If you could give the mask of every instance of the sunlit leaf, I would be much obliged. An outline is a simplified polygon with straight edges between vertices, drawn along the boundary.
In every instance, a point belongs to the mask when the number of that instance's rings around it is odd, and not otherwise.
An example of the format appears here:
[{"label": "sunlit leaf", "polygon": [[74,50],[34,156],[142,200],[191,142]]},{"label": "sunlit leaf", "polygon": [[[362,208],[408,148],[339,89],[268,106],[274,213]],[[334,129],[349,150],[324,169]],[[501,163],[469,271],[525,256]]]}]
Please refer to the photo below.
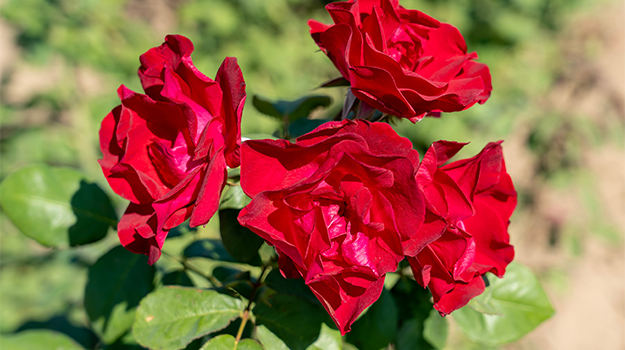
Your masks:
[{"label": "sunlit leaf", "polygon": [[448,331],[448,324],[446,319],[441,316],[437,310],[432,309],[428,317],[424,323],[423,336],[425,340],[426,340],[437,349],[443,349],[447,341]]},{"label": "sunlit leaf", "polygon": [[532,330],[541,323],[553,315],[554,311],[549,299],[537,280],[529,269],[517,263],[511,263],[508,267],[506,273],[502,279],[494,277],[489,278],[492,297],[491,303],[502,315],[495,315],[483,314],[467,306],[452,313],[455,320],[470,339],[483,343],[497,345],[514,341]]},{"label": "sunlit leaf", "polygon": [[151,349],[174,350],[183,348],[193,340],[202,336],[225,328],[230,322],[238,317],[244,309],[245,304],[239,299],[210,290],[168,286],[151,293],[141,301],[132,330],[135,339],[142,345]]},{"label": "sunlit leaf", "polygon": [[[235,349],[235,338],[231,335],[227,334],[223,334],[211,339],[202,346],[199,350],[231,350]],[[242,339],[237,345],[236,350],[263,350],[263,347],[259,343],[252,339]]]},{"label": "sunlit leaf", "polygon": [[239,184],[232,186],[227,186],[222,193],[220,204],[220,209],[241,209],[250,203],[251,199],[246,195],[241,188]]},{"label": "sunlit leaf", "polygon": [[34,239],[43,245],[53,247],[63,247],[87,244],[101,239],[105,236],[109,227],[117,224],[116,214],[107,195],[95,184],[88,181],[84,174],[69,168],[52,167],[41,164],[24,167],[9,175],[0,185],[0,204],[7,215],[15,225],[26,235]]},{"label": "sunlit leaf", "polygon": [[2,350],[17,350],[38,349],[61,350],[83,350],[85,349],[72,339],[64,334],[49,330],[28,330],[13,334],[6,334],[0,335],[0,342]]}]

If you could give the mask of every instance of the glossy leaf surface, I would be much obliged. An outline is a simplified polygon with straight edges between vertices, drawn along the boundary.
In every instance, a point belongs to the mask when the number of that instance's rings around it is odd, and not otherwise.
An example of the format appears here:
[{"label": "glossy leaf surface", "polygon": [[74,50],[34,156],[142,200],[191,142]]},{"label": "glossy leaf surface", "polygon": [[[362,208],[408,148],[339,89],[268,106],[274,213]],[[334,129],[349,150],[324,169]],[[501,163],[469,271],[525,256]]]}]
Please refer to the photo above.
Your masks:
[{"label": "glossy leaf surface", "polygon": [[516,263],[510,263],[502,280],[489,275],[491,299],[490,303],[501,315],[492,315],[481,313],[467,306],[452,313],[455,320],[468,337],[473,340],[481,343],[497,345],[512,342],[529,332],[554,314],[554,310],[546,294],[533,274],[528,268]]},{"label": "glossy leaf surface", "polygon": [[227,295],[221,294],[216,291],[179,287],[165,287],[150,294],[141,301],[132,330],[135,338],[140,344],[151,349],[173,350],[183,348],[193,340],[224,328],[233,320],[237,318],[244,309],[245,305],[241,300]]},{"label": "glossy leaf surface", "polygon": [[110,226],[116,226],[117,220],[115,212],[108,197],[99,186],[88,181],[83,173],[69,168],[53,167],[42,164],[37,164],[24,167],[9,175],[0,186],[0,204],[7,215],[16,226],[26,235],[34,239],[44,246],[53,247],[62,247],[82,245],[100,240],[105,236]]}]

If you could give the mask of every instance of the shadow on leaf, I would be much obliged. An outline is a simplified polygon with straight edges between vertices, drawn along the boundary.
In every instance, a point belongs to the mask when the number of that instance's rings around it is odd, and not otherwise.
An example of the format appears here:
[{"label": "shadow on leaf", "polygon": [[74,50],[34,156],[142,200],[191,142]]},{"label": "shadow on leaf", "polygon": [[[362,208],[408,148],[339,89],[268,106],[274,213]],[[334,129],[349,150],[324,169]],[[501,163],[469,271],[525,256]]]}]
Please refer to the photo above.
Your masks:
[{"label": "shadow on leaf", "polygon": [[79,190],[71,197],[71,207],[73,212],[76,217],[76,223],[69,228],[68,232],[70,245],[73,246],[81,245],[97,241],[105,237],[109,226],[115,227],[117,224],[117,216],[108,196],[98,185],[81,180]]}]

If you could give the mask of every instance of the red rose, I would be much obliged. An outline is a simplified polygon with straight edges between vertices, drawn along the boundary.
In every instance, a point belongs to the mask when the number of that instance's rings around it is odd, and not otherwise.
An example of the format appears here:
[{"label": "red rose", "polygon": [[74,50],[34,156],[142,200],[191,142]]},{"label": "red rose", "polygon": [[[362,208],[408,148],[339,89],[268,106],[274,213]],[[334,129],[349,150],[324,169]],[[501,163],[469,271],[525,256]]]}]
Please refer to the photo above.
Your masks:
[{"label": "red rose", "polygon": [[280,268],[285,277],[302,277],[324,306],[343,334],[349,331],[351,325],[362,311],[378,299],[382,290],[385,273],[395,271],[399,263],[404,257],[404,243],[411,240],[423,222],[424,204],[414,176],[419,157],[408,139],[398,136],[388,124],[346,120],[341,122],[328,122],[293,143],[283,140],[246,141],[242,147],[241,185],[245,193],[254,200],[240,212],[239,221],[277,248],[280,258]]},{"label": "red rose", "polygon": [[163,243],[169,230],[189,218],[191,226],[204,225],[218,209],[220,195],[226,180],[226,166],[239,167],[240,131],[241,114],[245,99],[245,83],[235,58],[226,58],[217,73],[214,81],[197,70],[191,60],[193,45],[186,37],[170,34],[161,46],[151,49],[141,56],[140,78],[147,95],[136,93],[122,85],[117,91],[122,103],[103,119],[100,134],[100,144],[103,157],[99,162],[110,185],[115,192],[131,202],[118,225],[118,232],[122,245],[132,252],[148,255],[150,265],[160,258]]},{"label": "red rose", "polygon": [[486,287],[481,276],[490,271],[499,277],[503,276],[506,267],[514,257],[513,247],[509,243],[509,237],[507,230],[509,219],[516,205],[516,193],[510,177],[506,171],[500,142],[490,143],[475,157],[440,166],[459,151],[465,144],[440,140],[432,145],[423,159],[418,170],[417,181],[426,199],[427,207],[425,221],[418,234],[433,235],[437,232],[443,233],[441,237],[414,256],[408,258],[416,279],[423,287],[428,286],[433,296],[434,306],[443,316],[469,303],[470,299],[482,293]]},{"label": "red rose", "polygon": [[474,61],[477,57],[476,53],[467,54],[466,44],[460,32],[454,27],[430,17],[420,11],[403,9],[397,0],[357,0],[327,4],[326,8],[334,21],[335,25],[326,25],[313,20],[309,21],[311,35],[321,50],[327,54],[345,79],[350,82],[352,93],[361,100],[383,112],[407,118],[414,122],[419,121],[427,112],[450,112],[464,110],[477,102],[482,104],[489,98],[492,88],[488,66]]}]

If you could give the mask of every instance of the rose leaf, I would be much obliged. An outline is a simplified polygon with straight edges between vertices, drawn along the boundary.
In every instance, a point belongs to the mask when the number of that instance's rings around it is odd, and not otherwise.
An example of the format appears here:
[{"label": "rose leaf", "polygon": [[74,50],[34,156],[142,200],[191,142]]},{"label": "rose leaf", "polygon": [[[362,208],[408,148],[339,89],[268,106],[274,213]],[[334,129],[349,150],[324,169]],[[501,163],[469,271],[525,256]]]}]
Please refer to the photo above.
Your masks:
[{"label": "rose leaf", "polygon": [[508,267],[505,275],[502,279],[490,278],[490,287],[491,298],[490,303],[499,314],[493,315],[478,312],[469,305],[452,313],[455,320],[467,336],[474,341],[487,344],[496,345],[508,343],[518,339],[536,327],[555,313],[547,295],[533,274],[528,268],[516,263],[511,263]]},{"label": "rose leaf", "polygon": [[96,184],[88,181],[85,175],[71,168],[53,167],[42,164],[37,164],[24,167],[9,175],[0,185],[0,204],[11,221],[27,236],[48,247],[62,247],[82,245],[97,241],[105,237],[109,227],[117,225],[117,217],[109,199],[105,192]]},{"label": "rose leaf", "polygon": [[171,350],[181,349],[195,339],[222,329],[243,312],[245,305],[242,300],[211,290],[169,286],[157,290],[151,293],[142,300],[136,314],[135,322],[132,327],[132,331],[135,338],[142,346],[152,349]]},{"label": "rose leaf", "polygon": [[156,267],[148,265],[146,256],[131,253],[121,246],[117,246],[102,256],[89,269],[89,277],[85,290],[84,305],[93,330],[107,345],[114,342],[130,329],[134,321],[136,308],[143,297],[147,295],[153,288],[153,283]]}]

